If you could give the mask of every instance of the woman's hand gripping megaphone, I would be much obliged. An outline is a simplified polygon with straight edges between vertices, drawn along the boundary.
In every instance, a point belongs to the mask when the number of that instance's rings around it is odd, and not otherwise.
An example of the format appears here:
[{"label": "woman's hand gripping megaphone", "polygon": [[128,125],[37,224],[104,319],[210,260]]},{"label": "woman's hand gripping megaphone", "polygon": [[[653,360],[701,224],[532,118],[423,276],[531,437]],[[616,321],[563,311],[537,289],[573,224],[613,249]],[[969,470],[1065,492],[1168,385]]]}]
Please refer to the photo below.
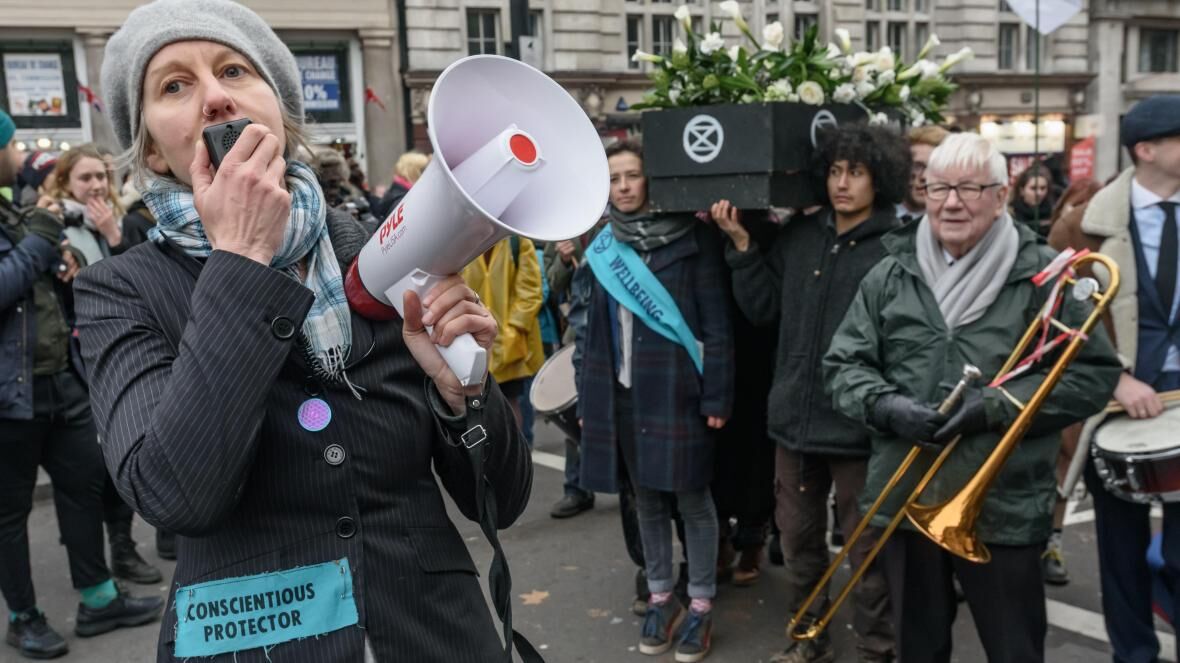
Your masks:
[{"label": "woman's hand gripping megaphone", "polygon": [[446,347],[465,334],[469,334],[489,355],[499,329],[496,320],[482,304],[477,296],[458,275],[451,275],[439,282],[420,300],[416,292],[408,289],[403,295],[403,336],[407,346],[422,369],[434,382],[441,395],[457,416],[465,411],[465,396],[482,394],[486,377],[465,387],[460,382],[440,352],[438,346]]}]

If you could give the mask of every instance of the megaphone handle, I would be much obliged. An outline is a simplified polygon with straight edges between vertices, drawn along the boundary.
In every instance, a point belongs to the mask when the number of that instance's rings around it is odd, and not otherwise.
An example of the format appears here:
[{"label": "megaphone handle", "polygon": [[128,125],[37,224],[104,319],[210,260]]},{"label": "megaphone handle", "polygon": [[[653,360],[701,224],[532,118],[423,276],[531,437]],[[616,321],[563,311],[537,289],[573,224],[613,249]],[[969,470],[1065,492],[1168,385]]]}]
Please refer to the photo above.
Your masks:
[{"label": "megaphone handle", "polygon": [[[488,372],[487,351],[479,345],[471,334],[465,334],[455,338],[449,346],[436,345],[441,355],[463,386],[481,384]],[[387,298],[404,318],[402,303],[405,291],[414,291],[422,298],[444,278],[420,270],[415,270],[386,290],[385,294]],[[433,328],[427,325],[428,332],[432,332]]]}]

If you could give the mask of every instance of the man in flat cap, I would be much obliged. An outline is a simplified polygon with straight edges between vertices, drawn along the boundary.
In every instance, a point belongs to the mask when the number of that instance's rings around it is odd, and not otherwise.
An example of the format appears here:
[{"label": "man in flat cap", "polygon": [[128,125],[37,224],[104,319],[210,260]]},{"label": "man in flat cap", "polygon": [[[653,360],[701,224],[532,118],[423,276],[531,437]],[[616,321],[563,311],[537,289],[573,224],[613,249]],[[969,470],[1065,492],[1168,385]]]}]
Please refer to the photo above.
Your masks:
[{"label": "man in flat cap", "polygon": [[[1106,323],[1125,367],[1114,395],[1130,417],[1144,420],[1157,417],[1166,409],[1158,393],[1180,388],[1180,289],[1177,285],[1180,237],[1180,95],[1160,95],[1140,101],[1122,120],[1122,144],[1129,150],[1133,164],[1093,198],[1087,208],[1076,210],[1054,226],[1048,242],[1055,248],[1089,248],[1107,255],[1118,263],[1123,283],[1108,312]],[[1093,496],[1099,552],[1103,611],[1116,662],[1145,663],[1158,660],[1160,650],[1153,625],[1151,576],[1145,556],[1151,537],[1149,505],[1124,500],[1106,489],[1091,463],[1085,470],[1085,483]],[[1180,579],[1180,503],[1164,503],[1162,551],[1167,576]],[[1103,415],[1086,422],[1078,452],[1083,454]]]}]

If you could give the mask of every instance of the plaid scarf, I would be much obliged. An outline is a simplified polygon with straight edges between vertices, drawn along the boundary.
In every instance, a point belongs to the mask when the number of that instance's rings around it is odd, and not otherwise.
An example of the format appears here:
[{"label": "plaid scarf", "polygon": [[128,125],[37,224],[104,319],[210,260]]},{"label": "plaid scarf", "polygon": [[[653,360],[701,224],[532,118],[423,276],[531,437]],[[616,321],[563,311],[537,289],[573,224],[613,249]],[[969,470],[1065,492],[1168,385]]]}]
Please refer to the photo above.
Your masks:
[{"label": "plaid scarf", "polygon": [[615,237],[640,252],[648,252],[671,243],[691,231],[698,221],[692,214],[654,214],[650,212],[624,213],[610,204],[608,212]]},{"label": "plaid scarf", "polygon": [[[326,206],[324,196],[315,174],[307,165],[294,160],[287,162],[286,181],[291,197],[291,209],[282,244],[270,265],[298,280],[298,264],[307,257],[307,275],[303,285],[314,292],[315,299],[302,327],[302,331],[321,366],[334,378],[342,378],[344,365],[352,343],[350,313],[344,289],[344,279],[330,240],[326,220]],[[191,188],[172,179],[156,178],[150,182],[143,200],[157,220],[157,226],[149,231],[149,240],[160,243],[166,239],[176,244],[189,255],[198,258],[208,257],[213,250],[197,213]]]}]

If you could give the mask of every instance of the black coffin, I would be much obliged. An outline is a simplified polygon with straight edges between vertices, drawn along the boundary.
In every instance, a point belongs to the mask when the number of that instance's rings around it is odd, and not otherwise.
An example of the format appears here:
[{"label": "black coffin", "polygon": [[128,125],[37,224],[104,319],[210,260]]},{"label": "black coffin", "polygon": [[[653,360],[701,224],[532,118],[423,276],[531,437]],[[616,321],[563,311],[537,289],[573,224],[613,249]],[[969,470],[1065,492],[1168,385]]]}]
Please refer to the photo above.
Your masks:
[{"label": "black coffin", "polygon": [[821,202],[824,196],[809,171],[815,136],[825,128],[843,123],[868,121],[867,113],[860,107],[849,104],[814,106],[798,103],[776,102],[772,103],[731,104],[647,111],[642,116],[644,163],[649,199],[654,210],[672,212],[707,210],[716,200],[727,199],[741,209],[766,209],[772,207],[802,208]]}]

